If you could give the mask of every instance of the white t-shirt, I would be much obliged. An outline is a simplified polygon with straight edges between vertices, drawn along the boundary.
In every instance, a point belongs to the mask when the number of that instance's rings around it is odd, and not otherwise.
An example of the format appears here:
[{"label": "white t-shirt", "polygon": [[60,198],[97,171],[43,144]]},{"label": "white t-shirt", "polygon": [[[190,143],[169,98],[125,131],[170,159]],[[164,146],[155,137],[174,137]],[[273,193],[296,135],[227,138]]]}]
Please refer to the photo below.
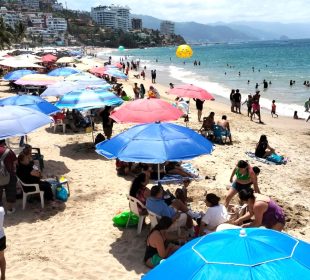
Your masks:
[{"label": "white t-shirt", "polygon": [[0,238],[1,238],[5,236],[3,227],[4,219],[5,212],[3,207],[0,207]]},{"label": "white t-shirt", "polygon": [[206,213],[203,217],[201,221],[206,224],[208,228],[212,229],[223,223],[225,223],[228,219],[228,214],[227,210],[225,206],[221,204],[217,205],[219,206],[209,207]]}]

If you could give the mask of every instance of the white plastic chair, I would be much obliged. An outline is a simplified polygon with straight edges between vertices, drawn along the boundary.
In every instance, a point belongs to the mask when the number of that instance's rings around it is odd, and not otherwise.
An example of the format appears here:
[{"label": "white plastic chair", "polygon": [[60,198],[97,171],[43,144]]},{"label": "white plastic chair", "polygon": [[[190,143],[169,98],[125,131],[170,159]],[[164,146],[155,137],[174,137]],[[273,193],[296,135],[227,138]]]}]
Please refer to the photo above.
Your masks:
[{"label": "white plastic chair", "polygon": [[[22,188],[23,194],[23,210],[24,210],[26,206],[27,198],[28,196],[36,194],[40,194],[41,206],[43,209],[44,207],[44,191],[41,191],[39,187],[39,184],[27,184],[23,182],[18,178],[17,178]],[[24,191],[24,187],[28,187],[26,186],[31,187],[35,187],[35,190],[30,192],[26,192]]]},{"label": "white plastic chair", "polygon": [[[158,222],[161,218],[162,217],[149,210],[147,210],[149,215],[149,217],[151,224],[151,229],[153,229],[158,223]],[[181,233],[181,227],[180,227],[178,219],[169,227],[168,231],[177,231],[179,236]]]},{"label": "white plastic chair", "polygon": [[[137,234],[140,234],[142,230],[143,223],[146,216],[147,215],[141,215],[139,212],[138,204],[142,209],[144,209],[146,210],[145,206],[137,199],[131,196],[127,195],[127,198],[129,202],[129,205],[130,211],[138,216],[139,216],[139,221],[137,229]],[[130,219],[131,215],[129,214],[128,220],[126,226],[127,229]]]},{"label": "white plastic chair", "polygon": [[62,119],[56,119],[53,124],[54,126],[54,134],[56,131],[57,126],[62,126],[63,133],[65,133],[66,129],[66,125]]}]

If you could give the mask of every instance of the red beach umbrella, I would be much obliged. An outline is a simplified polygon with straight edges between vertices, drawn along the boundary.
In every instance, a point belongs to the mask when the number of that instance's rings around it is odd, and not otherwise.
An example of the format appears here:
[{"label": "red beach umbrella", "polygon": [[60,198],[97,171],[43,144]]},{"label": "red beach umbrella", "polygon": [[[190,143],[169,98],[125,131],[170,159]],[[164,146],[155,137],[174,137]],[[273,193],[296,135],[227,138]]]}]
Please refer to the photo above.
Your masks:
[{"label": "red beach umbrella", "polygon": [[114,112],[109,116],[117,122],[124,123],[150,123],[160,121],[162,122],[176,120],[181,117],[184,113],[169,103],[160,99],[139,99],[128,103],[120,107],[117,111]]},{"label": "red beach umbrella", "polygon": [[47,63],[52,63],[56,62],[58,58],[55,56],[51,54],[46,54],[48,55],[45,55],[41,58],[42,62]]},{"label": "red beach umbrella", "polygon": [[210,93],[204,89],[193,85],[191,84],[184,84],[186,85],[182,85],[176,86],[168,91],[169,94],[178,95],[176,96],[182,97],[193,98],[197,98],[201,100],[215,100],[211,93]]}]

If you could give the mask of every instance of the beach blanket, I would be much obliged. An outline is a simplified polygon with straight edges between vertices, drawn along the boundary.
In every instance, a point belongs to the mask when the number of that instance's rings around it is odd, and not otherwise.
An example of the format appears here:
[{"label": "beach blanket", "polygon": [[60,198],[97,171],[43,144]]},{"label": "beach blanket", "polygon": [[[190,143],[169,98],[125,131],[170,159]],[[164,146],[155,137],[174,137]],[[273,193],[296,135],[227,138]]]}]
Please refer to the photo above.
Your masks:
[{"label": "beach blanket", "polygon": [[190,163],[182,163],[181,166],[185,171],[193,175],[196,178],[188,177],[183,177],[180,175],[166,174],[161,180],[157,181],[156,182],[156,183],[160,182],[162,184],[178,184],[183,183],[184,179],[199,181],[203,179],[203,177],[199,176],[199,171]]},{"label": "beach blanket", "polygon": [[246,155],[260,162],[270,165],[277,165],[286,164],[288,160],[287,158],[282,157],[282,160],[281,160],[277,162],[274,161],[274,157],[271,156],[265,159],[265,158],[256,157],[254,153],[252,152],[245,152]]}]

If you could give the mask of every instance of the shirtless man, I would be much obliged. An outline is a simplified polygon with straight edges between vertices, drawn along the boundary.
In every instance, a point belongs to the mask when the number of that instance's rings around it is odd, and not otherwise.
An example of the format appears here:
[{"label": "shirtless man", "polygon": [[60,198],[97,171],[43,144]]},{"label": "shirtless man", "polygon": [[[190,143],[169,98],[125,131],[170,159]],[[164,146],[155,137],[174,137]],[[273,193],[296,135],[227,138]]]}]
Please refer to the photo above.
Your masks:
[{"label": "shirtless man", "polygon": [[231,143],[232,143],[232,139],[230,129],[229,121],[227,120],[227,116],[225,115],[223,115],[221,120],[217,122],[217,125],[221,126],[226,132],[226,136],[229,138],[230,142]]}]

